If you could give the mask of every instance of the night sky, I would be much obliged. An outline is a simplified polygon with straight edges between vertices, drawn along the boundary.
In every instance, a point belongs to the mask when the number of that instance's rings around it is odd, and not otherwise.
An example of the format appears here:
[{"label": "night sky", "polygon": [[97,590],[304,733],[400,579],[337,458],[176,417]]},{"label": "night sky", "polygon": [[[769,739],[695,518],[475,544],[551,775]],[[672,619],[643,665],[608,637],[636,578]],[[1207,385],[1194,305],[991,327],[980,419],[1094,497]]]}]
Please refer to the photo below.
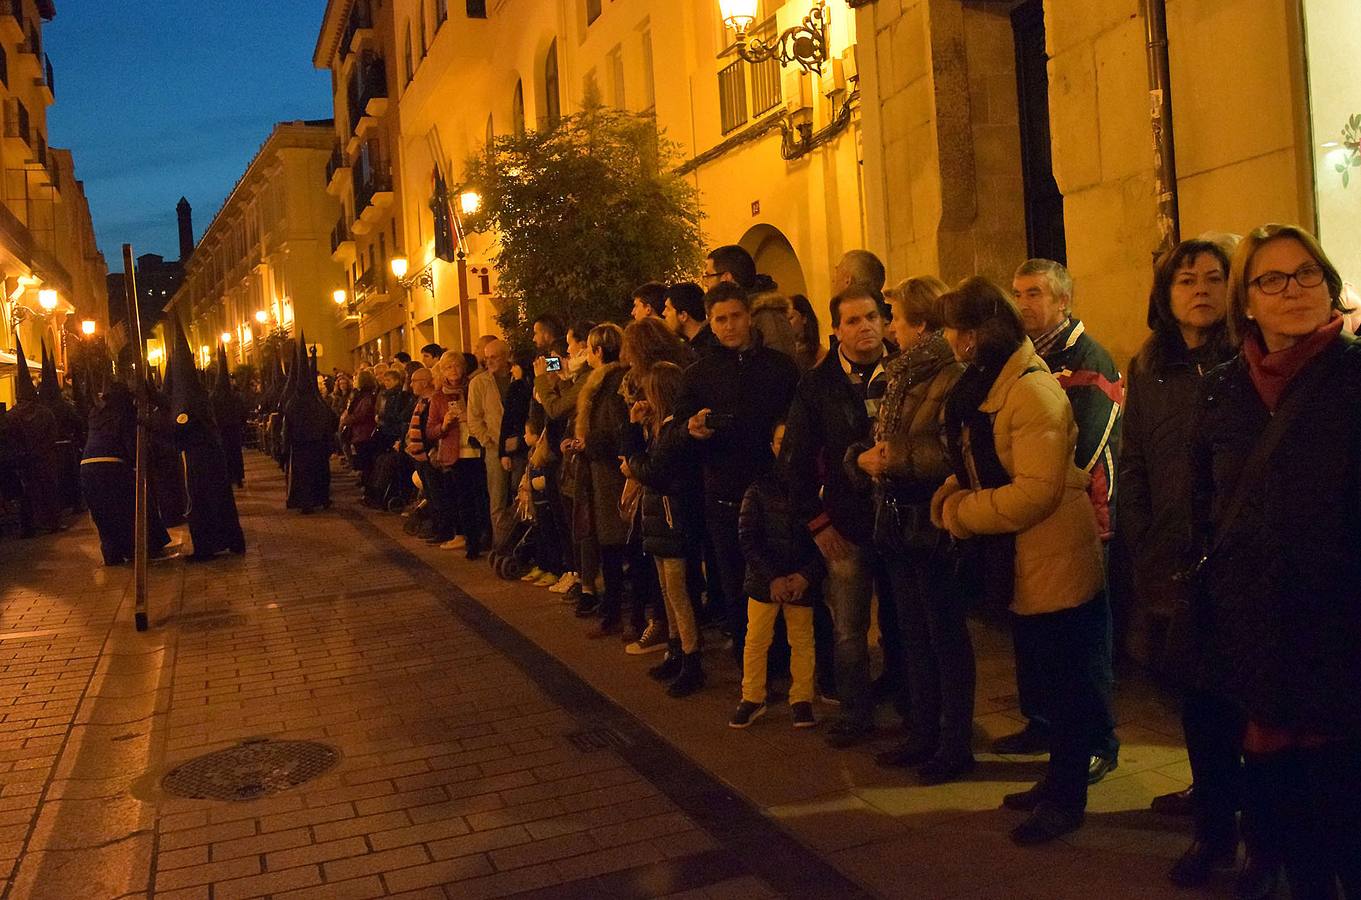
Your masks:
[{"label": "night sky", "polygon": [[179,257],[175,205],[182,194],[192,203],[197,241],[277,120],[331,118],[330,75],[313,68],[311,59],[324,8],[324,0],[144,0],[135,4],[102,0],[57,0],[57,17],[43,28],[46,48],[53,62],[56,102],[49,109],[49,144],[74,150],[76,177],[84,181],[101,247],[112,270],[121,270],[121,243],[131,242],[135,253],[160,253],[170,260]]}]

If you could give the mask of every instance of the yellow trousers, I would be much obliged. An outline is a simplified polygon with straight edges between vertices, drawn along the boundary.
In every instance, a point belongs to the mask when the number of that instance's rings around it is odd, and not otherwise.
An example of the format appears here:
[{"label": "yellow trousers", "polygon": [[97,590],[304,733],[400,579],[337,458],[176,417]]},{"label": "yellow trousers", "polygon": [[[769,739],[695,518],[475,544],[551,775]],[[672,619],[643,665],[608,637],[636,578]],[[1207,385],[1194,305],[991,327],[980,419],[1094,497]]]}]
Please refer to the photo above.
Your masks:
[{"label": "yellow trousers", "polygon": [[747,610],[747,629],[743,666],[742,699],[754,703],[764,703],[766,699],[767,654],[772,641],[776,619],[783,614],[791,652],[790,666],[792,682],[789,693],[789,703],[808,702],[813,701],[814,664],[813,611],[811,607],[760,601],[749,598]]}]

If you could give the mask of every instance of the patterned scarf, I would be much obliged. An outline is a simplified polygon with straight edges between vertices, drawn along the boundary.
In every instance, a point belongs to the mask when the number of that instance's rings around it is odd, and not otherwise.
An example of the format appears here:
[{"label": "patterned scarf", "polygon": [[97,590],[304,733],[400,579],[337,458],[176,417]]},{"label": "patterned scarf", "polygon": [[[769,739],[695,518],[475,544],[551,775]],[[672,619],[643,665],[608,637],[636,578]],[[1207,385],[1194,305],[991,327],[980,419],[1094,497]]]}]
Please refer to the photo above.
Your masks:
[{"label": "patterned scarf", "polygon": [[875,441],[883,441],[898,431],[905,397],[916,386],[935,377],[940,370],[954,361],[953,353],[940,330],[925,333],[910,347],[905,349],[887,365],[888,388],[881,404],[875,431]]}]

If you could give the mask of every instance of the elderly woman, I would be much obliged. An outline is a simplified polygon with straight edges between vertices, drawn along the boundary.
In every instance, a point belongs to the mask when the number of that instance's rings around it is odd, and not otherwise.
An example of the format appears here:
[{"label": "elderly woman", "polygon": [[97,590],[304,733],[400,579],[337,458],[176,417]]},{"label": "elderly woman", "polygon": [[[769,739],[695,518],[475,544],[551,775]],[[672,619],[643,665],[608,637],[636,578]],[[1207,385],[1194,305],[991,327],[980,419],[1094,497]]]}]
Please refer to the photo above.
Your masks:
[{"label": "elderly woman", "polygon": [[1206,377],[1192,431],[1192,547],[1197,555],[1190,618],[1194,632],[1190,666],[1196,688],[1228,699],[1239,711],[1246,759],[1243,802],[1264,846],[1281,852],[1294,897],[1332,897],[1338,879],[1346,897],[1361,897],[1361,606],[1357,600],[1361,560],[1354,544],[1361,529],[1361,500],[1356,489],[1361,463],[1361,344],[1343,330],[1342,279],[1314,237],[1296,226],[1267,224],[1250,234],[1236,250],[1230,272],[1228,324],[1231,337],[1242,343],[1239,356]]},{"label": "elderly woman", "polygon": [[963,607],[946,587],[949,575],[944,555],[948,538],[930,522],[930,497],[951,472],[941,437],[941,415],[945,400],[965,368],[955,358],[941,330],[941,298],[947,287],[933,276],[910,279],[885,296],[892,302],[892,331],[902,352],[887,365],[888,385],[871,445],[853,446],[846,456],[854,478],[874,480],[876,543],[885,558],[898,612],[900,651],[906,668],[904,709],[910,710],[908,741],[879,755],[882,766],[920,766],[917,779],[925,785],[952,781],[972,768],[971,737],[975,679],[974,656]]},{"label": "elderly woman", "polygon": [[1006,796],[1003,805],[1031,813],[1010,835],[1021,846],[1048,842],[1081,826],[1086,805],[1090,748],[1095,735],[1110,727],[1111,716],[1104,688],[1104,649],[1112,618],[1103,587],[1103,556],[1095,515],[1085,493],[1089,478],[1072,461],[1078,433],[1069,401],[1028,338],[1020,313],[1001,288],[983,278],[971,278],[942,298],[944,333],[958,361],[968,364],[946,403],[944,419],[953,472],[932,498],[932,522],[960,540],[972,540],[978,549],[984,599],[1008,602],[1019,665],[1031,665],[1046,695],[1056,699],[1049,760],[1045,778],[1029,790]]}]

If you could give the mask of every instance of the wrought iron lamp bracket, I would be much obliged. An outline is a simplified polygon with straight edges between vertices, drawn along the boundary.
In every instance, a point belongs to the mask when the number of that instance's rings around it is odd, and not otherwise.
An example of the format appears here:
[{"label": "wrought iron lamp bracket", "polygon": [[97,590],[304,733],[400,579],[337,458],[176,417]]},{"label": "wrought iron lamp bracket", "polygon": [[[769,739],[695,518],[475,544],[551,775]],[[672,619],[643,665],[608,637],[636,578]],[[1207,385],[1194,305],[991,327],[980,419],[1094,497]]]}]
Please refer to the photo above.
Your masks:
[{"label": "wrought iron lamp bracket", "polygon": [[768,42],[758,37],[748,38],[745,33],[738,33],[736,45],[737,53],[743,60],[753,64],[777,58],[782,66],[795,62],[804,72],[821,74],[823,65],[827,60],[827,27],[825,6],[818,2],[800,24],[787,29],[774,39]]}]

